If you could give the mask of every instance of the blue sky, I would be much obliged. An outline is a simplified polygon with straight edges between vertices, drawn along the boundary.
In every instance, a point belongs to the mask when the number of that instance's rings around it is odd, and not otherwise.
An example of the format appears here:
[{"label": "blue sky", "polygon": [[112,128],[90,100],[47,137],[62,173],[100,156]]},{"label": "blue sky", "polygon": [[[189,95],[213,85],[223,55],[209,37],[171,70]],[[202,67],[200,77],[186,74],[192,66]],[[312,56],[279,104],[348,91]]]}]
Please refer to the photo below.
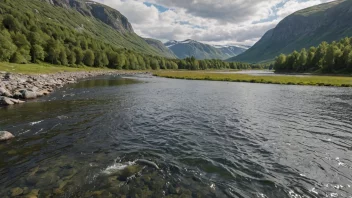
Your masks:
[{"label": "blue sky", "polygon": [[158,39],[162,41],[173,40],[181,40],[192,39],[211,44],[235,44],[252,45],[260,39],[263,34],[270,29],[274,28],[283,18],[296,11],[302,9],[319,4],[332,1],[333,0],[234,0],[136,0],[96,0],[118,10],[129,19],[136,33],[144,37],[148,37]]}]

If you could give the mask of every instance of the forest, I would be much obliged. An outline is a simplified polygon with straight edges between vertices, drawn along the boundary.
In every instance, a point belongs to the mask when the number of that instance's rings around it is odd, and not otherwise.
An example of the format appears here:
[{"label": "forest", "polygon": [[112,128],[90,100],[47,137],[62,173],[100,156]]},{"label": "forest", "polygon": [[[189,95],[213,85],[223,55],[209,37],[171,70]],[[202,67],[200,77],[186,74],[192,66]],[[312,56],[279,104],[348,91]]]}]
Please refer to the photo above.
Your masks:
[{"label": "forest", "polygon": [[318,47],[311,47],[307,50],[308,49],[303,49],[299,52],[295,51],[291,54],[287,55],[282,54],[276,58],[274,68],[276,72],[310,72],[333,73],[352,73],[352,38],[344,38],[337,42],[328,43],[323,41]]},{"label": "forest", "polygon": [[77,67],[81,66],[98,67],[106,67],[116,69],[135,70],[156,69],[183,69],[194,70],[217,69],[245,69],[262,68],[265,66],[243,63],[230,63],[219,60],[197,60],[193,57],[187,58],[183,60],[165,58],[160,56],[138,53],[130,49],[118,47],[95,38],[81,28],[70,28],[69,26],[47,21],[40,21],[33,12],[18,12],[10,6],[6,7],[4,3],[0,11],[0,61],[23,64],[32,63],[39,63],[43,62],[58,65]]}]

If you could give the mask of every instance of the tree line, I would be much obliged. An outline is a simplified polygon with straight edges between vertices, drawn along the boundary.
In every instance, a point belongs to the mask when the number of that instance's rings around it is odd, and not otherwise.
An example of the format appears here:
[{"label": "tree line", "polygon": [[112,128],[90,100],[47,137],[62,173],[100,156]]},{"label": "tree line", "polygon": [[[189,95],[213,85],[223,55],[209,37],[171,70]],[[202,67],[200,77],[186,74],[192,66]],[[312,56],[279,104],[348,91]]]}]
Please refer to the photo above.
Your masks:
[{"label": "tree line", "polygon": [[183,69],[194,70],[217,69],[257,69],[264,68],[264,65],[257,65],[245,63],[230,63],[219,60],[197,60],[193,57],[187,58],[183,60],[175,59],[169,59],[162,57],[139,53],[133,51],[125,48],[120,48],[96,39],[83,30],[70,28],[66,26],[51,22],[40,21],[36,18],[34,13],[29,11],[19,12],[9,7],[4,6],[0,8],[0,61],[23,64],[30,63],[39,63],[44,62],[57,65],[72,66],[74,67],[82,65],[92,67],[107,67],[115,69],[137,70],[154,69],[152,70],[163,69]]},{"label": "tree line", "polygon": [[352,72],[352,38],[348,38],[346,37],[337,42],[335,41],[331,43],[323,42],[317,47],[310,47],[308,50],[304,48],[299,52],[295,51],[288,55],[281,54],[275,59],[274,70],[280,72],[312,72],[319,71],[325,73],[329,73],[336,72],[343,73]]}]

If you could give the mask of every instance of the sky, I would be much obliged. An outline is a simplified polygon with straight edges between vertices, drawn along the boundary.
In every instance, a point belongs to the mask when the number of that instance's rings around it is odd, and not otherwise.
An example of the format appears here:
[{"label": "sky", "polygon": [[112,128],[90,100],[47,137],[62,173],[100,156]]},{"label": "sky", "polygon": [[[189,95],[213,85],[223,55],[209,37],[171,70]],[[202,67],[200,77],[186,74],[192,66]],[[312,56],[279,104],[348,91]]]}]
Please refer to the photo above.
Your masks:
[{"label": "sky", "polygon": [[181,40],[191,39],[210,44],[225,45],[253,45],[269,30],[273,28],[285,17],[299,10],[315,5],[332,1],[334,0],[94,0],[114,8],[126,16],[137,34],[143,37],[150,38],[154,38],[165,42],[169,40]]}]

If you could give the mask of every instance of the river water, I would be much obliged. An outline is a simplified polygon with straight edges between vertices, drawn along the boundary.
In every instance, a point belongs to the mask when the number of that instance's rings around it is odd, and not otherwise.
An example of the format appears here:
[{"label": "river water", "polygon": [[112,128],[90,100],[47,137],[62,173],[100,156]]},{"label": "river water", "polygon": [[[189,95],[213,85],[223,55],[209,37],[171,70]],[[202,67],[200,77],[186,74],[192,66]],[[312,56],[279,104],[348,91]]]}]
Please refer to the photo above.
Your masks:
[{"label": "river water", "polygon": [[[128,77],[112,77],[96,78],[68,86],[47,97],[18,106],[0,109],[0,129],[12,132],[17,138],[0,144],[0,197],[14,196],[51,197],[222,197],[269,198],[330,197],[352,197],[352,90],[348,88],[318,87],[177,80],[146,76]],[[150,165],[136,163],[136,159],[145,159],[156,163],[160,169]]]}]

